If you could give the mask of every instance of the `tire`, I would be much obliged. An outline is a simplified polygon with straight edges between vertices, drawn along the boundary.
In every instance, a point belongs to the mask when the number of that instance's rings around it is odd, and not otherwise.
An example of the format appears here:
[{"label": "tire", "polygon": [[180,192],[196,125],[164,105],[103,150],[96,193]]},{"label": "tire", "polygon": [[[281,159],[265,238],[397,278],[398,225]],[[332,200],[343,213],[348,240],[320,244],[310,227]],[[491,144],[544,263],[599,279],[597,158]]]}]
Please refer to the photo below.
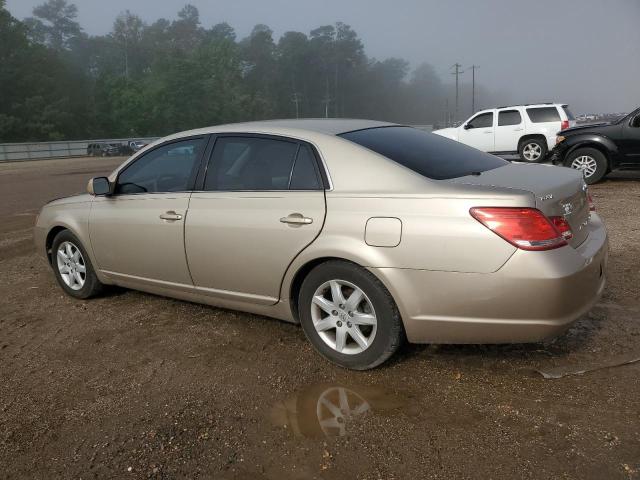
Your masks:
[{"label": "tire", "polygon": [[586,184],[594,184],[601,180],[608,172],[609,165],[606,156],[600,151],[594,148],[578,148],[569,154],[566,158],[564,164],[567,167],[582,170]]},{"label": "tire", "polygon": [[[85,299],[98,295],[104,290],[104,286],[98,279],[89,257],[84,247],[74,234],[67,230],[64,230],[57,234],[52,243],[51,263],[56,279],[64,291],[69,295],[76,298]],[[59,255],[59,250],[64,252],[64,256]],[[77,272],[78,276],[70,273],[74,271]],[[79,251],[79,255],[75,254]],[[80,271],[84,268],[84,272]]]},{"label": "tire", "polygon": [[[302,327],[307,337],[316,350],[331,362],[346,368],[357,370],[366,370],[376,367],[391,357],[404,341],[405,335],[401,318],[395,302],[384,286],[373,274],[354,264],[343,261],[329,261],[314,268],[303,281],[298,298],[298,310]],[[342,294],[345,304],[341,303],[340,297],[333,303],[336,289]],[[356,291],[360,292],[360,302],[350,295]]]},{"label": "tire", "polygon": [[523,162],[534,163],[543,161],[546,157],[548,149],[546,140],[534,137],[523,140],[520,143],[518,151],[520,158]]}]

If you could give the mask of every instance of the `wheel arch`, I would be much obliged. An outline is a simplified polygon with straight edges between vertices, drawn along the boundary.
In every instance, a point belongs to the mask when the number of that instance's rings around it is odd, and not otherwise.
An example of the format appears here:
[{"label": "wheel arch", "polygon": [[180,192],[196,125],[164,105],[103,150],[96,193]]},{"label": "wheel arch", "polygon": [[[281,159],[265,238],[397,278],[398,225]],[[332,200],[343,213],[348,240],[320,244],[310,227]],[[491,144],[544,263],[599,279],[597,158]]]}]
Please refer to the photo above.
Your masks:
[{"label": "wheel arch", "polygon": [[48,260],[51,265],[52,263],[52,252],[51,252],[53,241],[58,234],[63,231],[67,230],[73,232],[73,231],[66,226],[60,225],[55,225],[48,231],[45,240],[45,252]]},{"label": "wheel arch", "polygon": [[523,143],[527,140],[533,139],[537,139],[542,140],[547,148],[548,148],[547,141],[546,137],[542,134],[538,133],[533,133],[529,134],[526,134],[520,137],[518,141],[518,152],[519,152],[521,148]]},{"label": "wheel arch", "polygon": [[612,154],[611,150],[606,145],[601,142],[596,141],[592,140],[585,140],[587,141],[580,142],[570,147],[564,156],[563,161],[566,161],[569,156],[578,150],[584,148],[592,148],[601,152],[605,157],[607,161],[607,166],[611,169]]}]

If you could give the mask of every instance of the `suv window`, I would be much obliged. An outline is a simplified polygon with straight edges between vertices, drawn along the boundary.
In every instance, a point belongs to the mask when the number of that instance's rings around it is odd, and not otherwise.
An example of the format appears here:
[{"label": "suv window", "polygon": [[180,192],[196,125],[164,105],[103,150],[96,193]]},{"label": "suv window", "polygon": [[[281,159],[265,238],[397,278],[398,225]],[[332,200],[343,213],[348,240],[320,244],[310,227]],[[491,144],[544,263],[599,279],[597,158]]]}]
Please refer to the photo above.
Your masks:
[{"label": "suv window", "polygon": [[502,126],[517,125],[521,123],[522,119],[520,114],[518,110],[506,110],[498,112],[498,126]]},{"label": "suv window", "polygon": [[493,126],[493,115],[492,111],[487,113],[483,113],[478,115],[470,120],[467,124],[470,128],[484,128]]},{"label": "suv window", "polygon": [[563,105],[562,107],[566,115],[568,120],[575,120],[575,118],[572,112],[569,110],[568,105]]},{"label": "suv window", "polygon": [[437,180],[450,179],[490,170],[507,165],[507,161],[435,134],[428,133],[409,127],[379,127],[345,133],[338,136],[358,144],[386,157],[426,177]]},{"label": "suv window", "polygon": [[540,108],[527,108],[526,110],[531,122],[535,123],[556,122],[561,122],[560,116],[556,107],[542,107]]},{"label": "suv window", "polygon": [[298,144],[289,141],[255,137],[220,137],[216,142],[206,175],[204,189],[209,191],[258,190],[288,190],[293,166],[298,150]]},{"label": "suv window", "polygon": [[175,142],[156,148],[137,159],[118,176],[116,187],[116,194],[172,192],[185,191],[190,189],[190,185],[198,166],[198,159],[205,143],[203,138],[196,138]]}]

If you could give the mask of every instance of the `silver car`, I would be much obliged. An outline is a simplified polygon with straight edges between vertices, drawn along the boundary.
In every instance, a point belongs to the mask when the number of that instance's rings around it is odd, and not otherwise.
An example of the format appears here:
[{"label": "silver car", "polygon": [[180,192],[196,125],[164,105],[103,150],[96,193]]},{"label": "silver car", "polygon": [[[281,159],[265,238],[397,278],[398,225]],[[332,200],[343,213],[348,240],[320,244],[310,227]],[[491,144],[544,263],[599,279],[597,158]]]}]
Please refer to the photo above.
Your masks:
[{"label": "silver car", "polygon": [[163,138],[136,153],[108,177],[91,179],[87,194],[52,201],[41,210],[35,229],[36,248],[47,258],[62,289],[74,297],[89,298],[110,284],[299,323],[315,348],[328,359],[347,368],[368,369],[383,363],[405,341],[421,343],[482,343],[533,342],[558,335],[593,306],[603,292],[608,251],[606,229],[593,208],[580,172],[546,165],[511,163],[444,138],[401,125],[359,120],[289,120],[226,125],[185,132]]}]

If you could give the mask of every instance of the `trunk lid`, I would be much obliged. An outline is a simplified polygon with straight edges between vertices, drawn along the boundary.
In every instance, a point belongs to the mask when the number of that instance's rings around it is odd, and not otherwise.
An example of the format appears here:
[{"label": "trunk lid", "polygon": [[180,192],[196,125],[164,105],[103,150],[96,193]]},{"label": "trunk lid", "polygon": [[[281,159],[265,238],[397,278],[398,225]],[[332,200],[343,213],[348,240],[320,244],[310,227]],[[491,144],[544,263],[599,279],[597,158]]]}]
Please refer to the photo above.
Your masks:
[{"label": "trunk lid", "polygon": [[572,247],[577,247],[587,238],[588,232],[587,228],[590,213],[586,185],[580,172],[569,168],[538,164],[512,163],[503,167],[487,171],[477,176],[467,176],[449,180],[455,183],[517,189],[531,192],[535,198],[535,206],[547,216],[563,216],[571,227],[573,237],[568,242]]}]

